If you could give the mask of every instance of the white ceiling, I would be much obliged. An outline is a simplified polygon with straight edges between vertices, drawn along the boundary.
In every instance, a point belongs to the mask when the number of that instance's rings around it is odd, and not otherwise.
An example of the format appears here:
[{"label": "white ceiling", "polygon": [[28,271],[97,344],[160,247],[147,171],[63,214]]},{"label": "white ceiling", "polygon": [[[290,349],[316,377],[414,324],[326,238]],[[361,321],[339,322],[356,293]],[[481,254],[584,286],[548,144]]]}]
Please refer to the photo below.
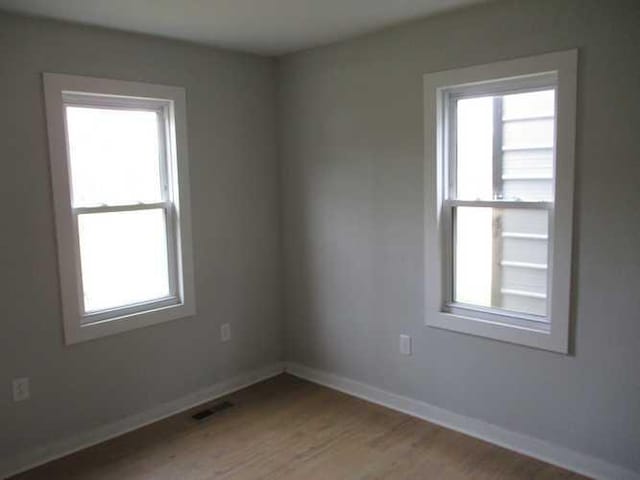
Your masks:
[{"label": "white ceiling", "polygon": [[407,20],[487,0],[0,0],[0,8],[22,13],[169,37],[263,54],[281,54],[329,43]]}]

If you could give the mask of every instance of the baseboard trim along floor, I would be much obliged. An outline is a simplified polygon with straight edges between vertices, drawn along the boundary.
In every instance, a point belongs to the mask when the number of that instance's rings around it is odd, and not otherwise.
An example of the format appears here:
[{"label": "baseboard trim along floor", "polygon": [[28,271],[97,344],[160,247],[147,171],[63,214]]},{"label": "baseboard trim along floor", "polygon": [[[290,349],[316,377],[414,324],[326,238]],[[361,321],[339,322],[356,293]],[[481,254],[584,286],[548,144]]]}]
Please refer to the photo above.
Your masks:
[{"label": "baseboard trim along floor", "polygon": [[24,453],[15,458],[8,459],[5,464],[0,465],[0,478],[6,478],[17,474],[78,451],[116,437],[184,411],[203,403],[208,402],[267,379],[280,374],[284,372],[285,364],[278,362],[265,367],[243,373],[172,401],[160,405],[117,421],[32,450]]},{"label": "baseboard trim along floor", "polygon": [[591,456],[529,436],[514,432],[483,421],[457,414],[421,401],[399,395],[332,373],[289,362],[286,366],[287,373],[307,380],[430,422],[451,429],[505,448],[599,480],[640,480],[640,474]]},{"label": "baseboard trim along floor", "polygon": [[332,373],[289,362],[277,363],[241,374],[175,400],[89,431],[35,449],[8,460],[0,468],[0,478],[6,478],[145,426],[280,374],[285,372],[304,379],[430,422],[572,471],[600,480],[640,480],[640,474],[597,458],[574,451],[536,438],[518,433],[472,418],[457,414],[421,401],[399,395]]}]

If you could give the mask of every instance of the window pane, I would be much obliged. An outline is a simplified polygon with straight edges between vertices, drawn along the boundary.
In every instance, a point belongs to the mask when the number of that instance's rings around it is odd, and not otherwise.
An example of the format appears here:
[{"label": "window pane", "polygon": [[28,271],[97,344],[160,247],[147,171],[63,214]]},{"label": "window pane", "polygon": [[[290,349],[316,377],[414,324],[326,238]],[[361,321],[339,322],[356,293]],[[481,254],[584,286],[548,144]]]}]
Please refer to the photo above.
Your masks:
[{"label": "window pane", "polygon": [[554,124],[553,119],[525,120],[515,120],[505,121],[503,127],[503,143],[505,151],[516,149],[543,148],[553,148],[553,132]]},{"label": "window pane", "polygon": [[85,311],[92,312],[166,297],[170,294],[164,209],[84,214],[78,216],[81,269],[84,294]]},{"label": "window pane", "polygon": [[543,91],[509,94],[501,96],[461,98],[456,103],[456,198],[468,200],[500,198],[507,200],[536,201],[553,201],[553,164],[555,141],[555,91],[551,89]]},{"label": "window pane", "polygon": [[457,103],[457,129],[456,133],[457,141],[457,172],[457,198],[472,200],[479,199],[491,199],[493,195],[492,173],[493,169],[493,97],[474,98],[460,99]]},{"label": "window pane", "polygon": [[160,201],[162,197],[160,167],[160,146],[158,113],[150,111],[67,106],[66,112],[73,197],[74,206],[107,205]]},{"label": "window pane", "polygon": [[502,183],[501,188],[503,198],[513,200],[536,201],[553,201],[553,161],[555,138],[555,90],[550,90],[504,95],[502,99],[502,140],[503,146],[501,166]]},{"label": "window pane", "polygon": [[503,159],[503,180],[518,178],[543,178],[548,180],[552,179],[553,169],[553,149],[537,149],[533,150],[510,151],[504,152]]},{"label": "window pane", "polygon": [[454,302],[544,316],[547,310],[548,214],[546,210],[523,209],[499,209],[483,207],[459,207],[455,209],[454,272]]},{"label": "window pane", "polygon": [[555,106],[555,91],[554,89],[539,91],[504,95],[503,100],[503,119],[526,118],[544,116],[554,116]]}]

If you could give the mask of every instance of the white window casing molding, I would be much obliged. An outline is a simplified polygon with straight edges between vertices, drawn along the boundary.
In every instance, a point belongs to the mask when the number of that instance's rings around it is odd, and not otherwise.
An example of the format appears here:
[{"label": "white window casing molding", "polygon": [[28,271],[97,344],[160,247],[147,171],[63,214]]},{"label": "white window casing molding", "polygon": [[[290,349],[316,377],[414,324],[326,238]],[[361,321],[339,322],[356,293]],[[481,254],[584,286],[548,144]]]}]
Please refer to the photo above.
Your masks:
[{"label": "white window casing molding", "polygon": [[[574,169],[577,66],[578,50],[570,50],[433,73],[424,74],[425,195],[425,325],[454,331],[567,354],[569,348]],[[531,91],[551,86],[555,89],[555,148],[553,158],[553,202],[522,202],[497,199],[467,202],[449,197],[450,145],[449,100],[457,95],[476,96],[489,96]],[[533,208],[548,211],[548,238],[547,315],[543,318],[492,308],[455,304],[452,297],[453,253],[452,221],[447,209],[464,205],[498,208]],[[533,234],[524,237],[540,241],[547,241],[547,234]],[[518,290],[503,289],[506,294],[521,295],[525,293]],[[521,233],[506,232],[505,237],[522,238]],[[544,297],[531,294],[533,298]]]},{"label": "white window casing molding", "polygon": [[[56,232],[63,326],[66,344],[72,344],[176,319],[192,316],[196,313],[192,246],[188,156],[186,122],[186,91],[180,87],[52,73],[43,74]],[[162,198],[159,202],[137,203],[126,205],[74,205],[72,197],[68,128],[65,110],[69,106],[131,110],[147,110],[157,112],[162,184]],[[170,294],[166,297],[94,311],[87,311],[83,295],[78,226],[78,215],[149,210],[161,210],[164,216]]]}]

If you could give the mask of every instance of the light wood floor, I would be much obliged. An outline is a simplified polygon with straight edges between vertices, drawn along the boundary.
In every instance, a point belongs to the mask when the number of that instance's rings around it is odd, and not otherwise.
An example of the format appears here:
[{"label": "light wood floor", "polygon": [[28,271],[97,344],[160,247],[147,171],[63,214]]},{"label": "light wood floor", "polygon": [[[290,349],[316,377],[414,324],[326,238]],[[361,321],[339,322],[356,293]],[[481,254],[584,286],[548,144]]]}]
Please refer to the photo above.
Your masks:
[{"label": "light wood floor", "polygon": [[227,398],[234,406],[199,422],[192,419],[188,413],[178,415],[14,477],[21,480],[46,479],[188,480],[213,479],[304,479],[378,479],[391,480],[402,479],[473,480],[493,479],[578,480],[584,477],[429,423],[287,375],[282,375],[233,394]]}]

